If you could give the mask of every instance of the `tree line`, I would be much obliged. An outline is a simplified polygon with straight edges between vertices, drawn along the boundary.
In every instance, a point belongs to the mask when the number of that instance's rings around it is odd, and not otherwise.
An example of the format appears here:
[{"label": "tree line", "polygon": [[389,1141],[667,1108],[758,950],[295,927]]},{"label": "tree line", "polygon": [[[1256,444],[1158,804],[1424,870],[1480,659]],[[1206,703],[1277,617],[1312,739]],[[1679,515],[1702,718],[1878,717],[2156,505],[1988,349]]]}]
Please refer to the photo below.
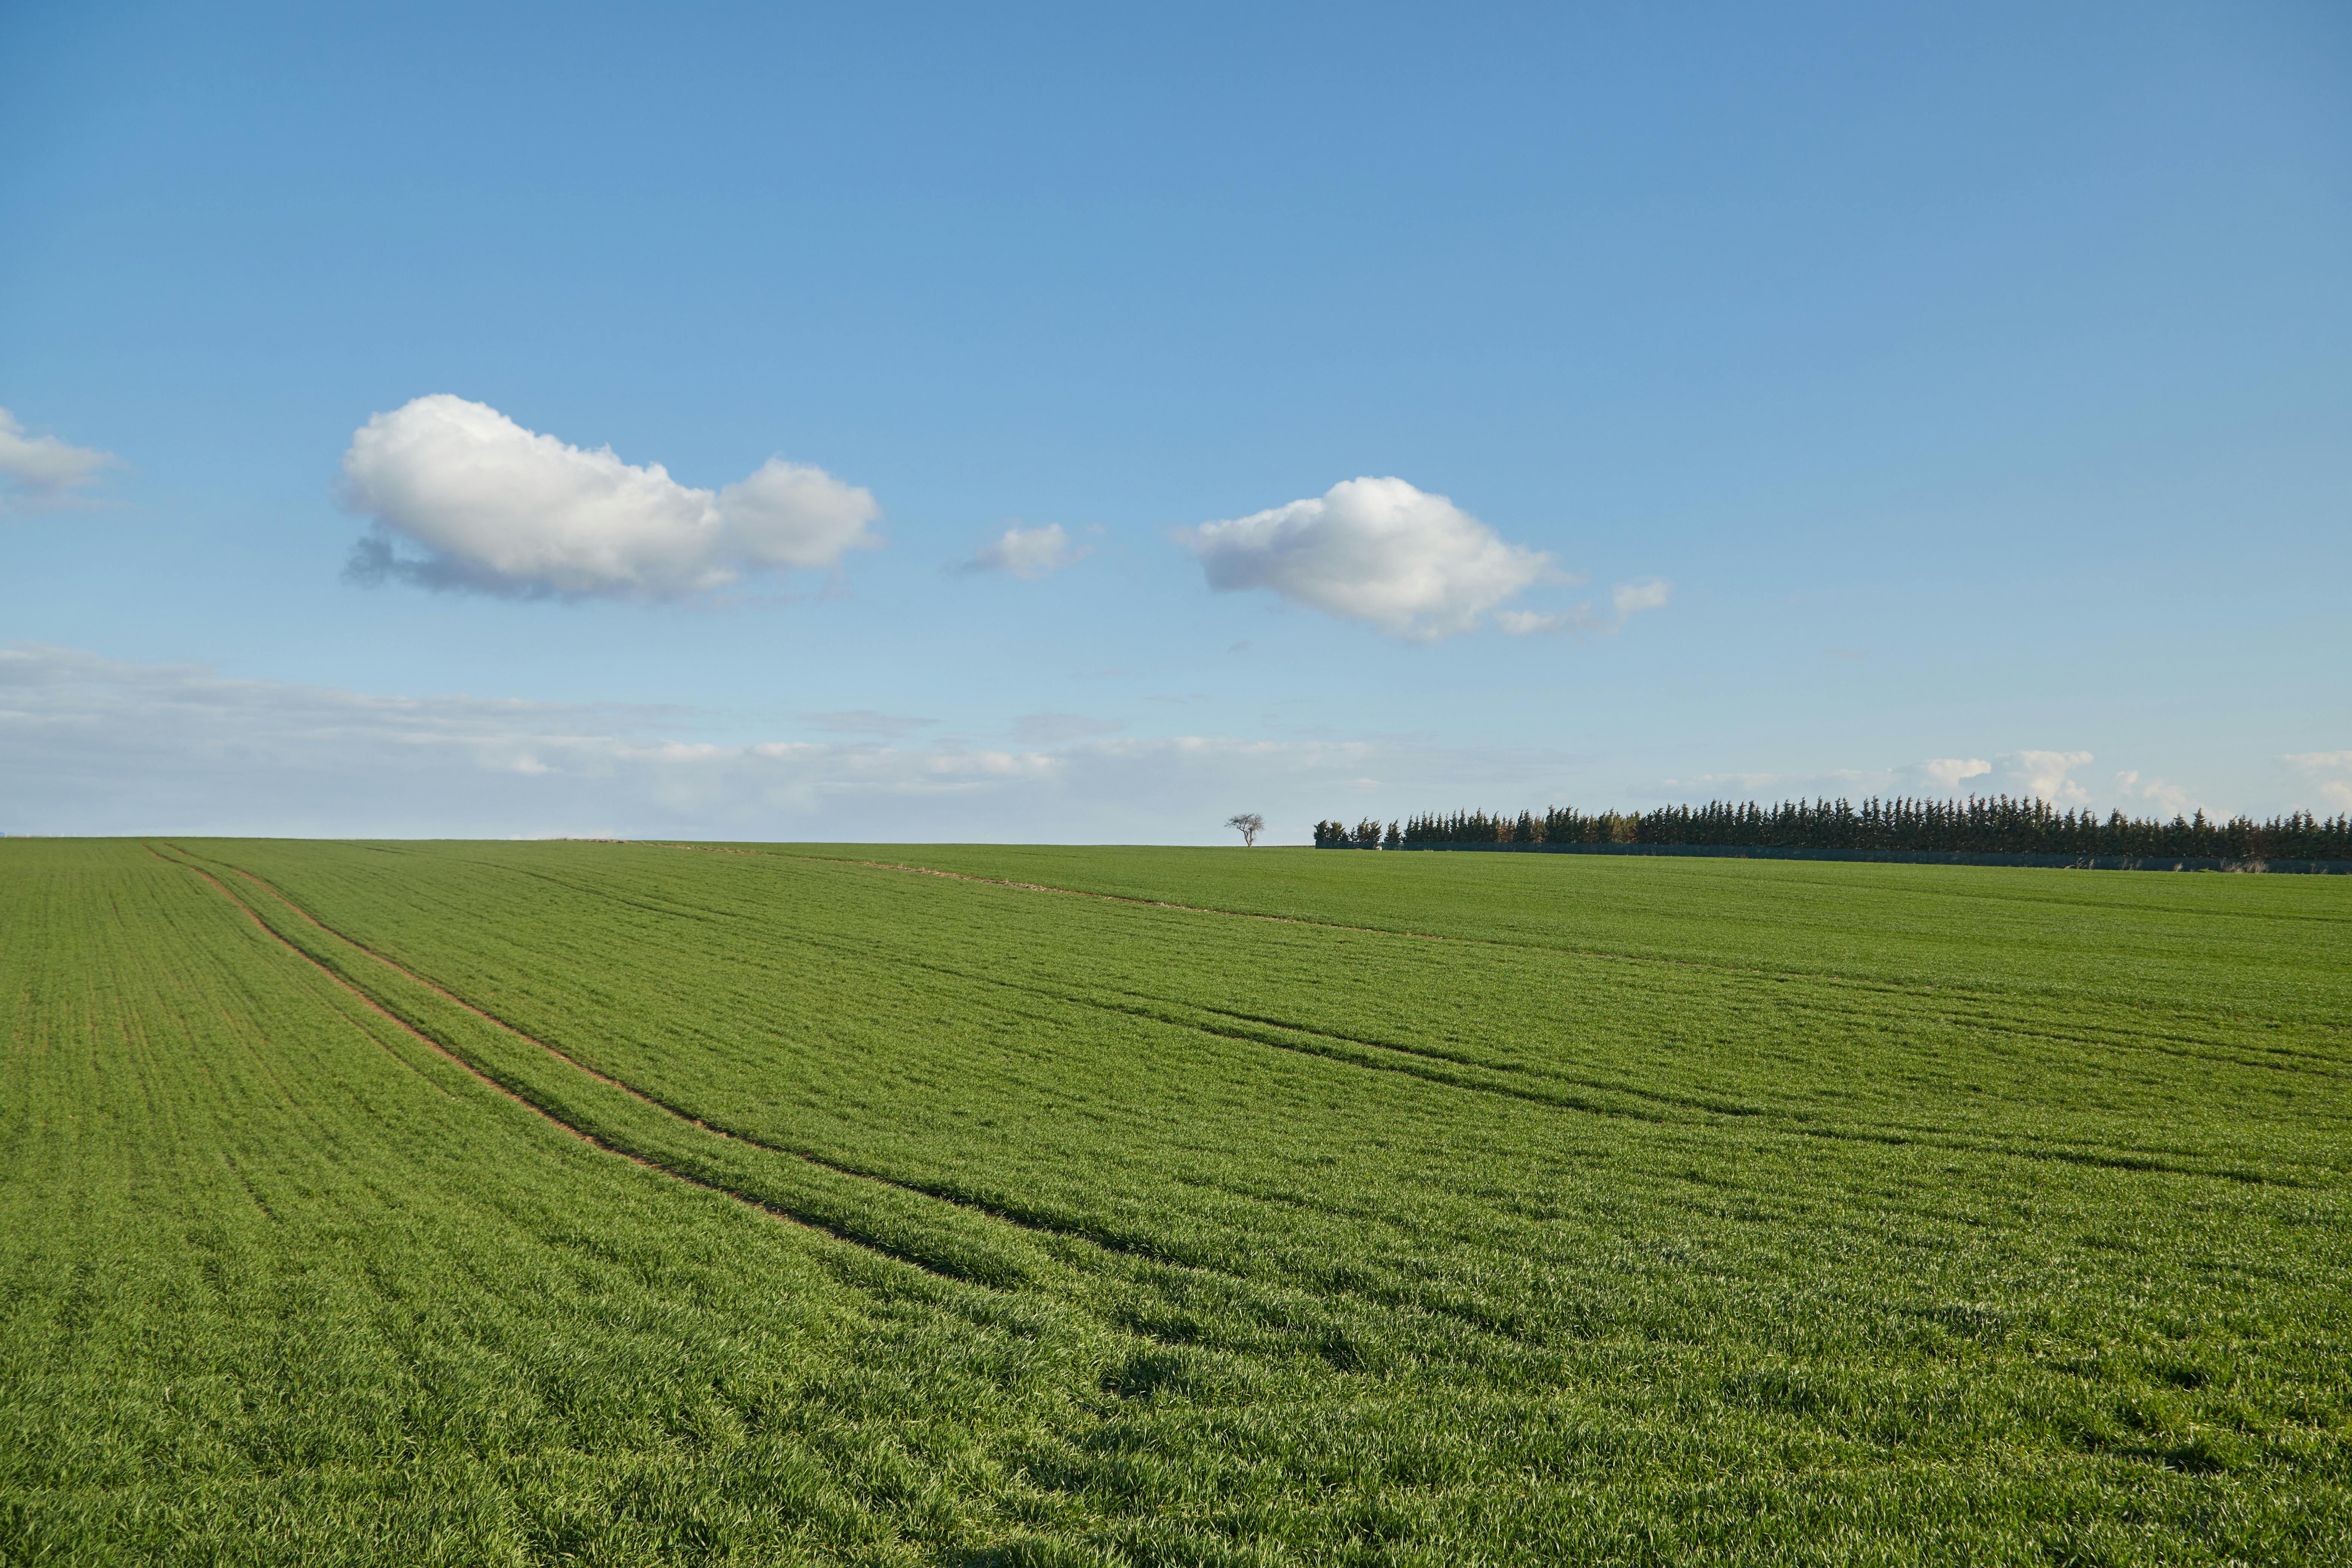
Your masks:
[{"label": "tree line", "polygon": [[1857,805],[1844,799],[1668,806],[1641,813],[1586,813],[1560,807],[1513,816],[1476,811],[1423,815],[1383,824],[1367,817],[1351,827],[1337,820],[1316,824],[1315,846],[1326,848],[1400,848],[1426,844],[1502,843],[1596,843],[2102,856],[2352,860],[2352,815],[2325,819],[2299,811],[2259,821],[2242,816],[2218,822],[2202,813],[2164,820],[2057,807],[2042,799],[2002,796],[1952,800],[1869,797]]}]

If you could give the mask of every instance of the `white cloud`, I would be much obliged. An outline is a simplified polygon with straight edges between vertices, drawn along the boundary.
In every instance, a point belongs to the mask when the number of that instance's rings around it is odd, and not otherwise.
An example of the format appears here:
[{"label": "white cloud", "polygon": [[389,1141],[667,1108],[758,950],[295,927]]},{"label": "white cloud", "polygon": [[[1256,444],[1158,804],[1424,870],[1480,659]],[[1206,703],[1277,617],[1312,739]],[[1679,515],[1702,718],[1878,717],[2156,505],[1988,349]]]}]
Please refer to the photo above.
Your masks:
[{"label": "white cloud", "polygon": [[[2189,817],[2203,809],[2210,817],[2222,815],[2207,806],[2201,799],[2186,789],[2160,778],[2146,778],[2137,770],[2118,772],[2115,776],[2114,793],[2126,802],[2146,802],[2153,805],[2158,817]],[[2145,815],[2143,810],[2135,808],[2129,812],[2134,816]]]},{"label": "white cloud", "polygon": [[834,567],[847,551],[879,543],[865,528],[880,514],[871,494],[816,468],[772,458],[750,477],[715,491],[681,485],[659,464],[628,465],[605,447],[589,451],[525,429],[487,405],[434,394],[368,420],[343,458],[343,500],[373,519],[376,531],[355,545],[351,570],[357,577],[507,595],[667,600],[730,585],[759,571]]},{"label": "white cloud", "polygon": [[1530,611],[1499,610],[1495,614],[1495,622],[1500,629],[1511,636],[1545,635],[1612,629],[1606,618],[1596,614],[1590,605],[1580,605],[1565,611],[1546,613]]},{"label": "white cloud", "polygon": [[1612,614],[1603,616],[1586,603],[1556,614],[1499,609],[1496,614],[1496,624],[1507,634],[1521,636],[1569,632],[1612,635],[1621,630],[1632,615],[1644,609],[1662,607],[1668,603],[1672,584],[1662,579],[1651,578],[1617,585],[1612,591]]},{"label": "white cloud", "polygon": [[502,837],[512,835],[936,841],[1223,843],[1223,819],[1240,808],[1265,812],[1274,842],[1305,842],[1314,821],[1339,810],[1387,815],[1498,790],[1535,799],[1559,765],[1552,753],[1475,753],[1348,740],[1244,741],[1216,737],[1066,739],[990,749],[848,739],[716,744],[680,733],[696,712],[656,706],[575,705],[446,697],[405,698],[224,678],[199,668],[130,664],[66,648],[0,645],[0,832],[81,834],[179,833]]},{"label": "white cloud", "polygon": [[967,574],[1002,571],[1026,581],[1038,581],[1089,553],[1091,546],[1073,546],[1065,530],[1057,522],[1033,528],[1011,526],[965,561],[956,563],[951,570]]},{"label": "white cloud", "polygon": [[2352,750],[2287,754],[2282,760],[2314,781],[2326,805],[2338,812],[2352,812]]},{"label": "white cloud", "polygon": [[1512,545],[1443,496],[1427,493],[1397,478],[1360,478],[1335,485],[1323,495],[1239,518],[1178,531],[1178,538],[1202,561],[1210,587],[1222,593],[1262,588],[1336,616],[1360,621],[1392,637],[1428,642],[1467,631],[1531,584],[1559,576],[1545,553]]},{"label": "white cloud", "polygon": [[1991,773],[1991,763],[1982,759],[1928,759],[1915,767],[1921,778],[1948,792],[1957,790],[1964,781]]},{"label": "white cloud", "polygon": [[2004,776],[2022,794],[2063,806],[2087,803],[2088,793],[2067,776],[2071,771],[2093,762],[2093,752],[2030,750],[1999,754]]},{"label": "white cloud", "polygon": [[1612,591],[1612,607],[1620,626],[1633,614],[1642,610],[1663,607],[1668,603],[1671,584],[1664,579],[1649,578],[1628,584],[1616,585]]},{"label": "white cloud", "polygon": [[76,492],[94,480],[100,471],[121,461],[111,454],[99,449],[74,447],[51,435],[27,436],[23,426],[8,409],[0,407],[0,514],[59,509],[87,503]]},{"label": "white cloud", "polygon": [[1927,792],[1938,794],[1982,793],[1973,782],[2002,773],[2015,793],[2037,794],[2056,803],[2083,803],[2088,795],[2064,776],[2069,771],[2093,760],[2088,752],[2024,752],[2000,754],[1998,764],[1980,758],[1937,758],[1877,769],[1837,769],[1808,773],[1726,773],[1662,780],[1641,794],[1679,799],[1727,795],[1732,798],[1860,798]]}]

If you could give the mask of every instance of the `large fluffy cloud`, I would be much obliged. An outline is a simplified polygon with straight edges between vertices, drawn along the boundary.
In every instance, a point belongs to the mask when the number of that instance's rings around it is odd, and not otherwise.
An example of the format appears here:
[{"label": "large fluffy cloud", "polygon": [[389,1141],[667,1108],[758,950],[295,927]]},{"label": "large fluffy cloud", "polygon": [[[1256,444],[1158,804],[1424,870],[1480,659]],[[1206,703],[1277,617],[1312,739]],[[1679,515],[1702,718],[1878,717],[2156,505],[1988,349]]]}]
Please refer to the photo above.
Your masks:
[{"label": "large fluffy cloud", "polygon": [[1427,642],[1470,630],[1496,607],[1555,572],[1547,554],[1507,542],[1445,497],[1423,491],[1398,478],[1360,478],[1336,484],[1323,495],[1239,518],[1179,531],[1179,538],[1202,563],[1211,588],[1222,592],[1264,588],[1330,615],[1366,623],[1388,636]]},{"label": "large fluffy cloud", "polygon": [[866,527],[880,514],[871,494],[814,468],[772,458],[750,477],[715,491],[681,485],[659,464],[632,465],[604,448],[587,450],[524,428],[488,405],[436,394],[373,417],[355,435],[342,464],[344,502],[374,520],[375,531],[353,551],[355,575],[507,595],[667,599],[725,587],[763,570],[831,567],[848,551],[878,543]]},{"label": "large fluffy cloud", "polygon": [[110,454],[98,449],[75,447],[51,435],[31,436],[7,408],[0,407],[0,513],[49,510],[71,505],[80,499],[77,492],[92,481],[101,470],[120,461]]}]

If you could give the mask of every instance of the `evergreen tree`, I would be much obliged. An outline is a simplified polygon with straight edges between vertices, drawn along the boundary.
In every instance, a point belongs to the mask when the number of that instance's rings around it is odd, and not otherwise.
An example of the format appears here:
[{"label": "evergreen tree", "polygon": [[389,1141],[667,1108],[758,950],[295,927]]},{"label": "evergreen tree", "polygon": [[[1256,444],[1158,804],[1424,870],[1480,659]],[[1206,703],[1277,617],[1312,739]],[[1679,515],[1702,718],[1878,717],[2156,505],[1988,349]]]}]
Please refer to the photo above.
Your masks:
[{"label": "evergreen tree", "polygon": [[1788,800],[1768,806],[1753,802],[1663,806],[1646,812],[1587,815],[1569,806],[1507,816],[1480,810],[1416,815],[1381,835],[1369,819],[1351,831],[1338,823],[1318,824],[1318,847],[1389,844],[1603,843],[2026,854],[2112,858],[2352,860],[2352,814],[2324,819],[2301,811],[2259,822],[2242,816],[2218,822],[2200,810],[2168,821],[2058,807],[2039,798],[2018,799],[2005,795],[1953,800],[1903,798]]}]

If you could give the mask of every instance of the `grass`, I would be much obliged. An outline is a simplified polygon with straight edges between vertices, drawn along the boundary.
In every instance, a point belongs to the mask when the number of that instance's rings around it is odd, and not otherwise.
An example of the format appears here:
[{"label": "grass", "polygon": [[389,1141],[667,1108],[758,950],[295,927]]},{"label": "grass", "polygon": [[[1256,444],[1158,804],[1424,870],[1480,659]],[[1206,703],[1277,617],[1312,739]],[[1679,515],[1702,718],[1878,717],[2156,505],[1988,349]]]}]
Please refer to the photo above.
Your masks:
[{"label": "grass", "polygon": [[1,842],[0,1561],[35,1563],[2327,1563],[2352,1531],[2352,903],[2326,880],[1734,861],[1116,849],[27,840]]}]

